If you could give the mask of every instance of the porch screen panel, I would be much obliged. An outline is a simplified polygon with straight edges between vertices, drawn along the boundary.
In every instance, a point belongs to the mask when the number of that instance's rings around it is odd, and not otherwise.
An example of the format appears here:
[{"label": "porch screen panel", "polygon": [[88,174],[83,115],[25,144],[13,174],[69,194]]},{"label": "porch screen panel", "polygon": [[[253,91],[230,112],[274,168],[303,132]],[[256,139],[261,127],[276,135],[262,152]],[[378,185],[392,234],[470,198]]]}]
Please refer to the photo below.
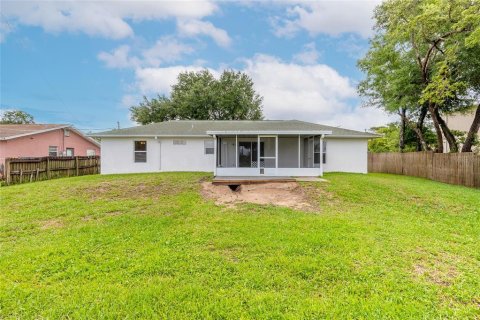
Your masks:
[{"label": "porch screen panel", "polygon": [[276,141],[275,137],[260,137],[260,167],[263,168],[275,168],[276,164]]},{"label": "porch screen panel", "polygon": [[279,168],[298,168],[298,154],[299,150],[298,145],[298,137],[278,137],[278,158]]}]

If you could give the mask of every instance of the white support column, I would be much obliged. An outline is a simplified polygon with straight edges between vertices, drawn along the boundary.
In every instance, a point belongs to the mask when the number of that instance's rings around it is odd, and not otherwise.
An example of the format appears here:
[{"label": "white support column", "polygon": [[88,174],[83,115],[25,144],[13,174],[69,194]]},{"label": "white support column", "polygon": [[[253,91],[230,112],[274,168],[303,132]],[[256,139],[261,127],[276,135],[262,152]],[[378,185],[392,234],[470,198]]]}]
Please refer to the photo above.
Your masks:
[{"label": "white support column", "polygon": [[216,176],[217,172],[218,159],[217,156],[217,136],[215,135],[213,135],[214,141],[214,176]]},{"label": "white support column", "polygon": [[275,168],[278,169],[278,135],[276,135],[275,138],[275,163],[276,161],[275,165]]},{"label": "white support column", "polygon": [[235,135],[235,167],[238,168],[238,135]]},{"label": "white support column", "polygon": [[299,134],[298,137],[298,168],[301,168],[301,138]]},{"label": "white support column", "polygon": [[323,176],[323,140],[324,136],[323,133],[320,137],[320,151],[319,149],[320,153],[320,176]]}]

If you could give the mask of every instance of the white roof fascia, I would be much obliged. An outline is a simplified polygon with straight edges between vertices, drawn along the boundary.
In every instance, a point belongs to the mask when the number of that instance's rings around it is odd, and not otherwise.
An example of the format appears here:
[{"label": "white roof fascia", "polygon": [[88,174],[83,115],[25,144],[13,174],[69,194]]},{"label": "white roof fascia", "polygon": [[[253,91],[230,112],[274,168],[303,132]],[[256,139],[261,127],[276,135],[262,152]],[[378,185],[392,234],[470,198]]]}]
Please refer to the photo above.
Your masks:
[{"label": "white roof fascia", "polygon": [[130,134],[112,135],[101,135],[91,134],[87,136],[93,137],[104,138],[143,138],[153,138],[157,137],[159,138],[166,137],[170,138],[175,137],[181,137],[185,138],[192,137],[209,137],[209,135],[208,134],[202,135],[189,135],[177,134],[173,135],[157,134],[153,135],[149,134],[142,134],[134,135]]},{"label": "white roof fascia", "polygon": [[255,131],[248,130],[244,130],[246,131],[240,130],[242,131],[207,131],[207,135],[246,135],[257,134],[261,135],[266,134],[292,134],[299,135],[297,134],[308,135],[331,135],[333,131],[327,130],[267,130],[263,131],[253,130]]}]

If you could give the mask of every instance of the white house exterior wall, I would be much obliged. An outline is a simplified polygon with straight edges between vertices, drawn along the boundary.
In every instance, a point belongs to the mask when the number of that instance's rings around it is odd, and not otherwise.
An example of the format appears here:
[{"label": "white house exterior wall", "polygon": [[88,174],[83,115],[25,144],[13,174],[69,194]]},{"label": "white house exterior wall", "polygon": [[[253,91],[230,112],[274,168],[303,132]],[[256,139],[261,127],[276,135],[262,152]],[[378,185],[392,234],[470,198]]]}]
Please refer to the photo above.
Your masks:
[{"label": "white house exterior wall", "polygon": [[[154,172],[160,170],[160,144],[158,140],[141,138],[137,139],[127,138],[102,138],[101,143],[101,174],[122,173],[131,173]],[[138,163],[134,162],[134,140],[143,140],[147,141],[147,162],[143,163]]]},{"label": "white house exterior wall", "polygon": [[[215,162],[213,154],[205,154],[204,141],[210,138],[195,138],[191,137],[185,138],[176,138],[102,138],[101,145],[101,174],[154,172],[165,171],[198,171],[213,172]],[[348,172],[367,173],[367,139],[349,138],[326,138],[327,144],[327,161],[323,166],[323,172]],[[280,175],[316,175],[321,174],[319,168],[277,168],[275,174]],[[147,140],[147,163],[134,163],[134,140]],[[238,172],[239,175],[256,175],[258,168],[253,172]],[[187,144],[173,144],[173,140],[185,140]],[[221,175],[223,169],[219,168],[216,173]],[[286,151],[282,148],[280,154]],[[295,152],[296,158],[299,153]]]},{"label": "white house exterior wall", "polygon": [[367,173],[368,149],[368,140],[356,138],[352,139],[342,138],[326,138],[326,156],[327,160],[325,164],[323,164],[324,172],[344,172]]},{"label": "white house exterior wall", "polygon": [[[174,139],[132,138],[102,138],[101,145],[101,174],[154,172],[165,171],[202,171],[213,172],[214,158],[213,154],[205,154],[204,141],[210,138],[179,138]],[[147,141],[147,162],[143,163],[134,162],[134,141],[141,140]],[[186,145],[174,145],[172,140],[186,140]]]},{"label": "white house exterior wall", "polygon": [[[213,138],[175,138],[171,139],[161,139],[161,171],[196,171],[213,172],[215,162],[214,154],[205,154],[205,140],[209,140],[213,141]],[[185,140],[187,144],[181,145],[174,145],[173,140]]]}]

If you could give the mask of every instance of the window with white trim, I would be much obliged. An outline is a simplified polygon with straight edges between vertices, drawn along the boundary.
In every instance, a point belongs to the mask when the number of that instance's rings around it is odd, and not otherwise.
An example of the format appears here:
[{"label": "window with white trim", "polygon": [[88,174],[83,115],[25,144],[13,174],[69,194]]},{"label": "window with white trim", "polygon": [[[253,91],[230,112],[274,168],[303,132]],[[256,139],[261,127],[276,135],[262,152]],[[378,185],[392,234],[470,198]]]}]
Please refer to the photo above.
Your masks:
[{"label": "window with white trim", "polygon": [[89,156],[95,156],[96,154],[95,150],[93,149],[87,149],[86,151],[86,155]]},{"label": "window with white trim", "polygon": [[314,137],[314,167],[320,167],[320,137]]},{"label": "window with white trim", "polygon": [[322,153],[322,159],[324,165],[326,163],[327,149],[327,141],[325,140],[323,140]]},{"label": "window with white trim", "polygon": [[143,163],[147,162],[147,142],[145,141],[134,141],[134,162]]},{"label": "window with white trim", "polygon": [[186,140],[173,140],[173,145],[186,145]]},{"label": "window with white trim", "polygon": [[58,146],[49,146],[48,152],[49,156],[57,156],[58,154]]},{"label": "window with white trim", "polygon": [[206,155],[210,154],[214,154],[214,141],[212,140],[204,140],[204,147],[205,153]]}]

